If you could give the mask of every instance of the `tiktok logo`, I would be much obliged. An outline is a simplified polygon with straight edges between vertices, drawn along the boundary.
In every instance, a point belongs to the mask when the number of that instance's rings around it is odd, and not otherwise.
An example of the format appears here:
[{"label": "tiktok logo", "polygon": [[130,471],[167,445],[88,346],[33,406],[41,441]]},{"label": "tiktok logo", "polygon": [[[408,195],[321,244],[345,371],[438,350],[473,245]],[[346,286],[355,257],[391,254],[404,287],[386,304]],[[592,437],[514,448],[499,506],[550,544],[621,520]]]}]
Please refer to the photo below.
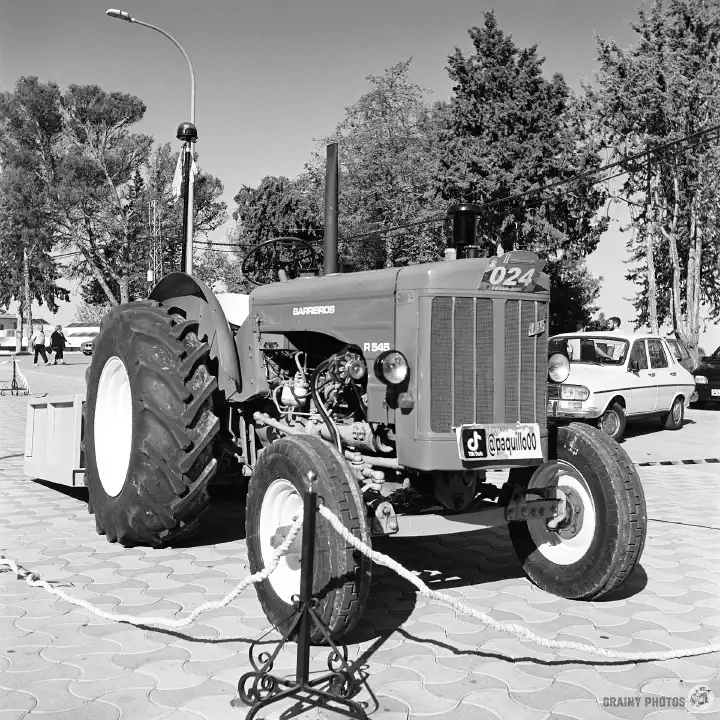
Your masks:
[{"label": "tiktok logo", "polygon": [[474,455],[484,456],[484,447],[483,436],[476,430],[474,430],[471,437],[467,441],[467,447],[468,451]]}]

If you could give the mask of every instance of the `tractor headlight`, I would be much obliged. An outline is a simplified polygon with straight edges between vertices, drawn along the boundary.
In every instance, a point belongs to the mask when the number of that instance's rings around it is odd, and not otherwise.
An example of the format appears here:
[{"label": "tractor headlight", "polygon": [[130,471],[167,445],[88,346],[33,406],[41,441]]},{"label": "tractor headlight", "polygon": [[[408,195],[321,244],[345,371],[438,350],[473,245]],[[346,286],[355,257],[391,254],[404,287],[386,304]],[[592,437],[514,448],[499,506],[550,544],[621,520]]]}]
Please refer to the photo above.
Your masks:
[{"label": "tractor headlight", "polygon": [[708,384],[708,380],[706,376],[700,375],[695,375],[694,378],[696,384],[704,384],[704,385]]},{"label": "tractor headlight", "polygon": [[408,376],[409,372],[409,366],[406,358],[400,351],[387,351],[378,356],[375,362],[374,370],[378,379],[387,384],[394,385],[398,385],[404,382]]},{"label": "tractor headlight", "polygon": [[555,353],[548,359],[548,373],[551,380],[558,383],[564,382],[570,374],[570,363],[568,358],[564,355],[560,353]]},{"label": "tractor headlight", "polygon": [[560,390],[560,398],[564,400],[579,400],[583,401],[588,399],[589,395],[589,391],[587,387],[576,385],[561,385]]}]

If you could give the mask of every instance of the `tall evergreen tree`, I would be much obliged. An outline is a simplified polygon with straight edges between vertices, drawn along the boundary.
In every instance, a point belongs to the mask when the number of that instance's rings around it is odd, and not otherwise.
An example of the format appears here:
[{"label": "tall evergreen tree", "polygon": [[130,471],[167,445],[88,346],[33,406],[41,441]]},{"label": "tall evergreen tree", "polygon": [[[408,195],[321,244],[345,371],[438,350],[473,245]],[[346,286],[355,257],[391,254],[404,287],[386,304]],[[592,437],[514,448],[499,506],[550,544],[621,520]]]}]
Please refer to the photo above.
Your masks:
[{"label": "tall evergreen tree", "polygon": [[[447,201],[475,202],[483,206],[477,231],[486,254],[515,249],[534,250],[547,261],[555,296],[564,295],[575,309],[578,323],[588,314],[586,289],[595,282],[584,269],[579,277],[577,266],[594,250],[607,223],[596,215],[606,196],[590,179],[557,185],[547,190],[537,190],[600,166],[600,156],[584,129],[583,118],[575,112],[570,91],[560,74],[547,81],[542,74],[543,58],[539,57],[536,46],[521,50],[499,26],[493,12],[485,12],[483,26],[468,30],[475,51],[466,57],[459,48],[449,57],[448,71],[454,85],[445,128],[439,136],[439,191]],[[572,313],[564,319],[553,317],[553,330],[575,329],[575,318]]]}]

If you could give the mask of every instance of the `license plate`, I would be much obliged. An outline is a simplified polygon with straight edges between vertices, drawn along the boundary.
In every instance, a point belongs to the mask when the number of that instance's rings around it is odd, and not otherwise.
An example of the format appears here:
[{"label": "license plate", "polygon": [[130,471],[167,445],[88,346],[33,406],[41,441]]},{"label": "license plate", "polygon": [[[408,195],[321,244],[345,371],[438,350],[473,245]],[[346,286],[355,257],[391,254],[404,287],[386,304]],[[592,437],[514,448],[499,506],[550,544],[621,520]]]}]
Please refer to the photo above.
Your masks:
[{"label": "license plate", "polygon": [[465,461],[494,460],[534,459],[542,458],[539,424],[535,423],[525,423],[512,425],[488,424],[464,425],[456,428],[459,455]]},{"label": "license plate", "polygon": [[720,397],[720,389],[711,389],[711,395],[713,396]]}]

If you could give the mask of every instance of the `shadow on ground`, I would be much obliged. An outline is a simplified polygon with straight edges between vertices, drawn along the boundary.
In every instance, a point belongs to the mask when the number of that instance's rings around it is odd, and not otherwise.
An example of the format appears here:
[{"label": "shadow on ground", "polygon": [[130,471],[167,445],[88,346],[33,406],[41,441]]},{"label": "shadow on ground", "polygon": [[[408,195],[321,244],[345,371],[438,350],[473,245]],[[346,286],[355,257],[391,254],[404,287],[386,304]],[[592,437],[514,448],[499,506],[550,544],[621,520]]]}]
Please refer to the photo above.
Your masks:
[{"label": "shadow on ground", "polygon": [[[665,431],[659,418],[651,418],[646,420],[629,422],[626,427],[623,439],[638,437],[642,437],[647,435]],[[689,419],[686,417],[683,421],[683,427],[691,425],[697,424],[695,420]]]}]

